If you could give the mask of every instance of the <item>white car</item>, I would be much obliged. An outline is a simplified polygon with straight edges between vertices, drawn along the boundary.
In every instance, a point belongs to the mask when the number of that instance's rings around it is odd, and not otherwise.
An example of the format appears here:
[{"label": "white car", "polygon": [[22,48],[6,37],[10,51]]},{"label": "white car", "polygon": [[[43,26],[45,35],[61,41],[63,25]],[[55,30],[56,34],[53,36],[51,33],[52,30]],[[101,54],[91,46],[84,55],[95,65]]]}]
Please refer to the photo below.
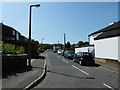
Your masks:
[{"label": "white car", "polygon": [[62,54],[62,50],[58,50],[57,52],[59,55]]}]

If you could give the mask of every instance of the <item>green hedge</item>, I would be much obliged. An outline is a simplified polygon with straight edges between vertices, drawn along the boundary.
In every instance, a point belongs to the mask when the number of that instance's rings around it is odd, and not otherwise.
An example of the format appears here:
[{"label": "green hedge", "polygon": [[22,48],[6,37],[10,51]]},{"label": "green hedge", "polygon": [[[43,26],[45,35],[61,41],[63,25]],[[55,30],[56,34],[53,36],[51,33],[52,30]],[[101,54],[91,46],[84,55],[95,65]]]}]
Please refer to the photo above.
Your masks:
[{"label": "green hedge", "polygon": [[5,54],[23,54],[25,51],[26,50],[22,47],[20,46],[16,46],[8,43],[3,44],[5,43],[0,43],[0,49],[2,46],[2,53]]}]

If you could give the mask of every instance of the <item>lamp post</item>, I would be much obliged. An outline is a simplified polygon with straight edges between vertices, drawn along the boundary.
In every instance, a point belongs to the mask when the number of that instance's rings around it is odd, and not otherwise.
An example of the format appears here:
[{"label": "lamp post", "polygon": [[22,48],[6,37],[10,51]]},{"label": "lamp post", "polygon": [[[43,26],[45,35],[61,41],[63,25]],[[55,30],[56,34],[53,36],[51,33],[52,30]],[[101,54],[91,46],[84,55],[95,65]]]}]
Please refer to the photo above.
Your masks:
[{"label": "lamp post", "polygon": [[28,46],[28,65],[31,66],[31,17],[32,7],[37,7],[35,8],[40,7],[40,4],[35,4],[37,5],[30,5],[30,9],[29,20],[29,33]]}]

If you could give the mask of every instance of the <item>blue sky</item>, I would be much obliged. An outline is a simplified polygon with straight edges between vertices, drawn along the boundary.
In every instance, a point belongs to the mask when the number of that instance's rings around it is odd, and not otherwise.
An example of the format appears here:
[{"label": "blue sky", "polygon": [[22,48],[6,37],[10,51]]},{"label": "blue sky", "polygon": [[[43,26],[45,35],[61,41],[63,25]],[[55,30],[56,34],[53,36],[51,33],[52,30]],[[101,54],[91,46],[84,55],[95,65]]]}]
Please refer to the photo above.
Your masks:
[{"label": "blue sky", "polygon": [[32,38],[39,41],[41,44],[41,39],[44,38],[45,38],[43,43],[59,43],[63,43],[63,34],[66,33],[66,37],[68,42],[69,40],[71,44],[76,43],[79,41],[88,41],[88,35],[92,33],[109,25],[109,23],[118,21],[118,3],[116,2],[3,2],[2,5],[2,18],[0,22],[3,21],[3,23],[12,27],[19,31],[23,35],[27,37],[28,37],[28,32],[29,6],[33,4],[39,4],[42,6],[38,8],[33,7],[32,10]]}]

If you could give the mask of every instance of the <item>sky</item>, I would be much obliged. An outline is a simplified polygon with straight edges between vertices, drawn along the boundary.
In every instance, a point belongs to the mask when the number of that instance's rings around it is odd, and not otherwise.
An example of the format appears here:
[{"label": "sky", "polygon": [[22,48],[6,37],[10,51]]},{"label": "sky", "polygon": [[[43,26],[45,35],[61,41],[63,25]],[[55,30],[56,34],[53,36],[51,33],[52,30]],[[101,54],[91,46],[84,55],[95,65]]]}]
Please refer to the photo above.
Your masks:
[{"label": "sky", "polygon": [[[3,22],[4,24],[12,27],[19,31],[21,34],[27,37],[28,37],[29,23],[29,6],[35,4],[40,4],[41,6],[37,8],[36,7],[32,7],[32,37],[34,40],[38,40],[41,43],[42,38],[45,38],[43,42],[44,43],[51,43],[49,44],[56,43],[63,43],[63,38],[64,32],[66,35],[66,39],[67,43],[68,41],[72,44],[76,43],[79,41],[88,41],[88,35],[105,27],[109,25],[110,23],[119,21],[118,20],[118,2],[2,2],[2,14],[0,14],[0,22]],[[0,6],[1,8],[1,4]]]}]

